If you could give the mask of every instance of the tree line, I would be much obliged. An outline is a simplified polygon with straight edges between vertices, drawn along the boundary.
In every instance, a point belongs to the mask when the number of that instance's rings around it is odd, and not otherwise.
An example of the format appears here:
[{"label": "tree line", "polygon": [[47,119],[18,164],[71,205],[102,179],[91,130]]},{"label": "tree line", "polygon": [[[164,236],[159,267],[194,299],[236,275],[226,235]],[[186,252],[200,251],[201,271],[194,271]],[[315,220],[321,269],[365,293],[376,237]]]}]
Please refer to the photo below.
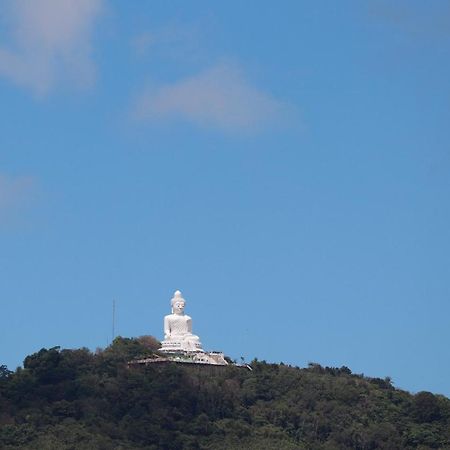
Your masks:
[{"label": "tree line", "polygon": [[69,350],[56,347],[42,350],[25,358],[23,367],[13,372],[0,366],[0,449],[49,450],[218,449],[278,450],[289,449],[333,450],[340,449],[374,450],[379,449],[450,449],[450,399],[428,392],[410,393],[394,388],[390,379],[372,378],[352,373],[348,367],[334,368],[312,363],[305,369],[253,360],[251,372],[230,366],[216,372],[193,370],[176,363],[162,366],[128,367],[127,362],[135,358],[149,357],[158,353],[159,342],[150,336],[130,339],[118,337],[108,348],[92,352],[85,348]]}]

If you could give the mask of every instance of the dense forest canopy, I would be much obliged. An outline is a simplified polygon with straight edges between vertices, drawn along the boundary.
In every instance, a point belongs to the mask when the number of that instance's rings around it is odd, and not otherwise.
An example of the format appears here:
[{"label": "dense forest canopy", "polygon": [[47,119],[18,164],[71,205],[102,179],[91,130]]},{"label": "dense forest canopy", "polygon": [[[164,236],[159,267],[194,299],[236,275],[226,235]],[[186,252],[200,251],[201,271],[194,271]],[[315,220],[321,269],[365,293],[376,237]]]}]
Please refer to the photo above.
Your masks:
[{"label": "dense forest canopy", "polygon": [[303,369],[255,360],[251,363],[253,372],[230,366],[213,372],[175,364],[129,368],[126,363],[133,358],[155,355],[160,344],[153,338],[148,336],[134,339],[116,338],[110,347],[93,353],[87,349],[62,350],[58,347],[42,350],[25,358],[23,367],[11,372],[4,366],[0,366],[0,449],[76,450],[91,449],[242,449],[309,449],[313,450],[352,449],[450,449],[450,399],[422,391],[414,395],[394,388],[390,379],[370,378],[354,374],[347,367],[333,368],[312,364]]}]

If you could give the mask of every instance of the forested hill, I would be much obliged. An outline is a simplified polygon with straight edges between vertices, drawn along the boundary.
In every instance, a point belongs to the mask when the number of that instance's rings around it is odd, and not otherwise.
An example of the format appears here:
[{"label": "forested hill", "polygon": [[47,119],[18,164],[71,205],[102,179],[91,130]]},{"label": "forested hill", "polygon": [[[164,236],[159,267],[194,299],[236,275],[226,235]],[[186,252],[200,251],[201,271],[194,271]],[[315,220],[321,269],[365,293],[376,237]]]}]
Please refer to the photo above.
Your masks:
[{"label": "forested hill", "polygon": [[329,368],[314,364],[305,369],[256,361],[252,361],[253,372],[229,366],[215,371],[198,370],[175,364],[128,369],[126,362],[133,358],[153,354],[158,347],[157,341],[150,337],[134,339],[117,338],[110,347],[93,353],[86,349],[71,350],[45,349],[25,358],[24,368],[11,373],[3,365],[0,372],[0,449],[62,450],[105,449],[257,449],[313,449],[450,449],[450,400],[445,397],[424,392],[413,395],[394,388],[389,379],[370,378],[354,374],[347,368]]}]

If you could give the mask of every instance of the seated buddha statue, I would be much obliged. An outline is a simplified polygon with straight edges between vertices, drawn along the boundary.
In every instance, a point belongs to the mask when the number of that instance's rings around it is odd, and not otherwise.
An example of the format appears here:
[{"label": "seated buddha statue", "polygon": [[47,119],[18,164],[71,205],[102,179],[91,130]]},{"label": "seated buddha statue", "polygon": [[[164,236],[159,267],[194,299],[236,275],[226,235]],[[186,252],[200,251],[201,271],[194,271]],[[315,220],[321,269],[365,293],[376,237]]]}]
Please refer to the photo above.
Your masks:
[{"label": "seated buddha statue", "polygon": [[192,318],[184,313],[185,301],[180,291],[177,290],[171,300],[172,314],[168,315],[164,317],[164,340],[162,343],[161,351],[176,351],[185,351],[189,352],[196,351],[203,351],[202,348],[199,337],[192,333]]}]

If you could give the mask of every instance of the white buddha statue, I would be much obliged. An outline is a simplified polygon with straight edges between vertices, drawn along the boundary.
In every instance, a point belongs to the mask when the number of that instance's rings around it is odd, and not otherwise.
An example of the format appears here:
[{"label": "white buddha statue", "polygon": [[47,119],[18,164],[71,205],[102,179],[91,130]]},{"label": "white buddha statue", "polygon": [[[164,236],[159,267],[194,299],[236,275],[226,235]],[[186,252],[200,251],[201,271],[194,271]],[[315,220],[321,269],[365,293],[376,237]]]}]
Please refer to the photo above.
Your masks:
[{"label": "white buddha statue", "polygon": [[202,344],[201,344],[198,336],[192,334],[192,318],[184,314],[185,302],[180,291],[177,290],[171,300],[172,314],[165,316],[164,321],[164,340],[162,343],[161,351],[165,351],[174,352],[178,351],[197,352],[202,352]]}]

